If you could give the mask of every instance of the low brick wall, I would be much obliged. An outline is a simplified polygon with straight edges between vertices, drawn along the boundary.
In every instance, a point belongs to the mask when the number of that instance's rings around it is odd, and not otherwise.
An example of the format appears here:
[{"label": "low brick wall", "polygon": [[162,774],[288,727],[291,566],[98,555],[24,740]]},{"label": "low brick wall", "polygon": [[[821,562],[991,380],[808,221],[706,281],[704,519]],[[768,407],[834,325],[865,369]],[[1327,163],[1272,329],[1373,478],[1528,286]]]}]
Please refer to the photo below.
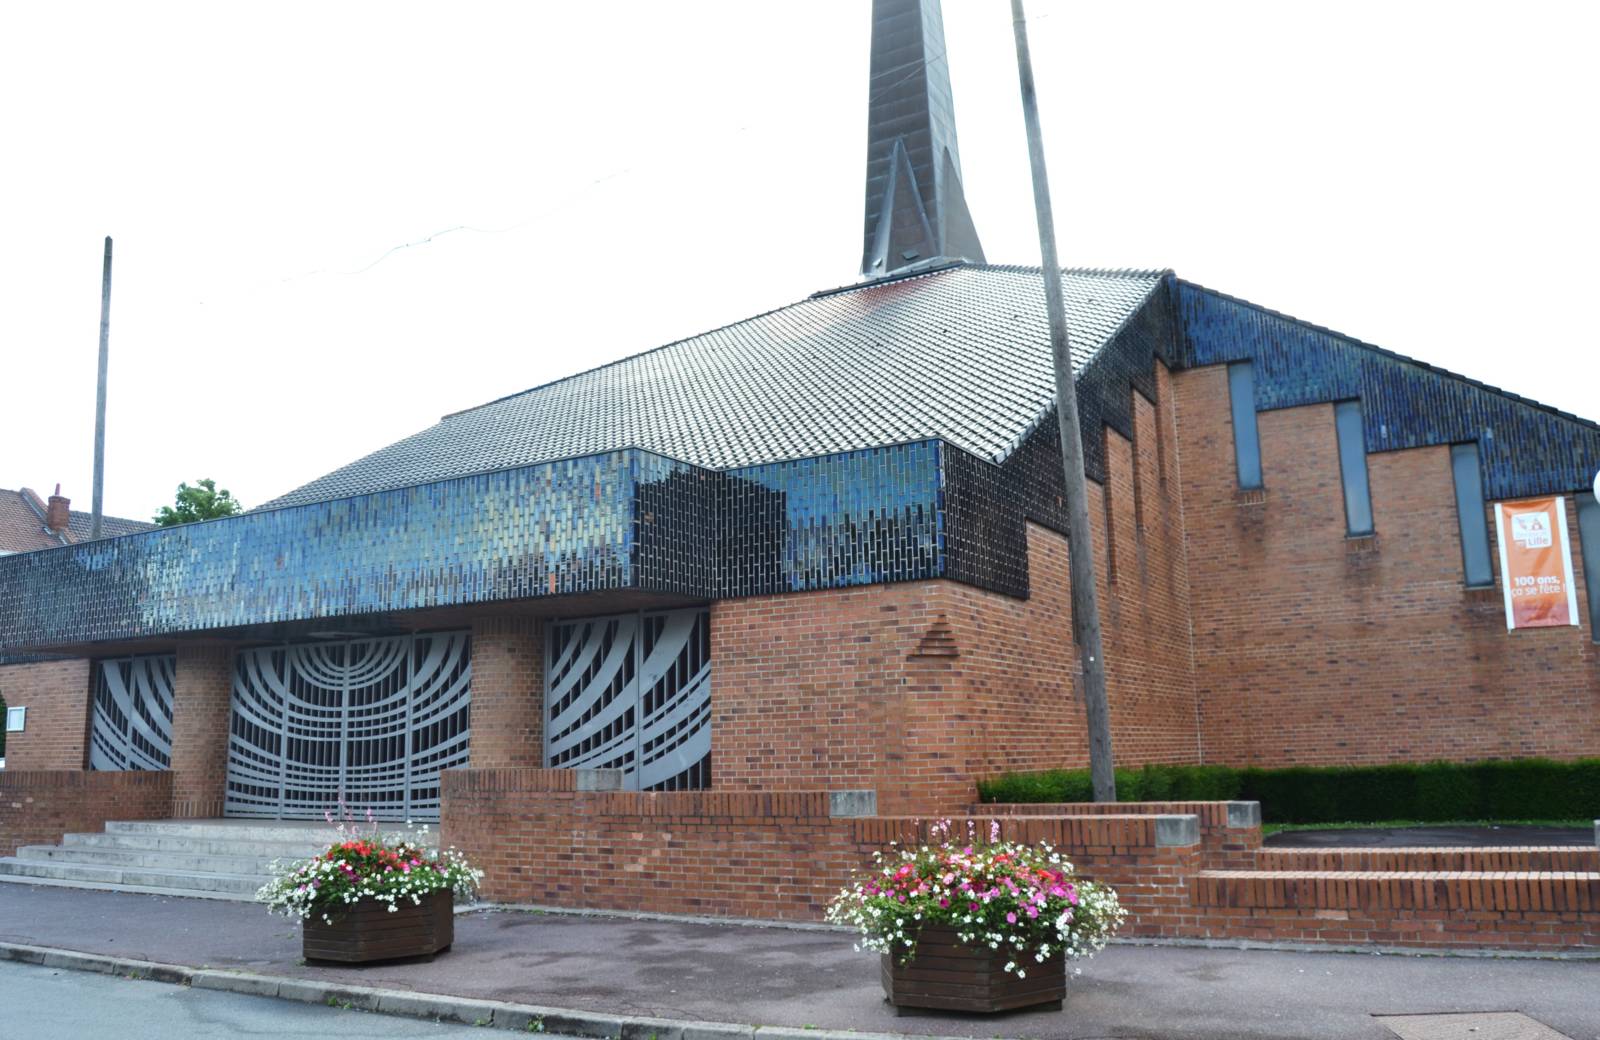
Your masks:
[{"label": "low brick wall", "polygon": [[1305,872],[1261,871],[1208,873],[1194,878],[1192,893],[1203,938],[1404,946],[1554,950],[1600,947],[1600,875],[1572,872],[1480,873],[1456,872]]},{"label": "low brick wall", "polygon": [[1158,802],[1075,803],[1008,803],[976,804],[969,808],[974,815],[987,814],[994,816],[1028,815],[1037,816],[1064,815],[1191,814],[1199,817],[1204,865],[1206,869],[1250,869],[1256,865],[1256,854],[1263,842],[1259,803],[1235,801],[1162,801]]},{"label": "low brick wall", "polygon": [[[891,842],[927,841],[931,821],[906,817],[831,816],[829,792],[588,792],[575,790],[573,771],[527,769],[448,771],[443,780],[444,841],[462,849],[485,870],[484,897],[498,901],[574,907],[790,920],[819,920],[827,903],[856,871]],[[1135,915],[1135,934],[1177,934],[1167,919],[1188,903],[1188,879],[1202,866],[1195,824],[1144,815],[963,817],[951,821],[956,832],[987,833],[991,819],[1000,819],[1003,836],[1027,842],[1048,841],[1069,856],[1083,875],[1114,885]],[[1188,824],[1188,845],[1163,844]]]},{"label": "low brick wall", "polygon": [[[1600,947],[1600,880],[1592,849],[1309,851],[1286,853],[1299,870],[1269,869],[1275,851],[1260,850],[1259,810],[1254,803],[1164,803],[980,806],[950,821],[954,832],[986,836],[993,820],[1007,839],[1050,843],[1071,859],[1083,876],[1113,885],[1130,912],[1123,936],[1442,947],[1565,949]],[[444,775],[444,836],[487,870],[483,894],[490,900],[571,907],[789,920],[819,920],[831,898],[877,849],[929,840],[932,821],[926,818],[848,814],[873,812],[872,796],[844,798],[824,792],[599,792],[592,774],[530,768],[454,770]]]},{"label": "low brick wall", "polygon": [[172,774],[168,772],[101,772],[77,770],[5,770],[0,770],[0,855],[12,855],[22,845],[58,844],[64,834],[100,831],[108,820],[162,819],[172,815]]}]

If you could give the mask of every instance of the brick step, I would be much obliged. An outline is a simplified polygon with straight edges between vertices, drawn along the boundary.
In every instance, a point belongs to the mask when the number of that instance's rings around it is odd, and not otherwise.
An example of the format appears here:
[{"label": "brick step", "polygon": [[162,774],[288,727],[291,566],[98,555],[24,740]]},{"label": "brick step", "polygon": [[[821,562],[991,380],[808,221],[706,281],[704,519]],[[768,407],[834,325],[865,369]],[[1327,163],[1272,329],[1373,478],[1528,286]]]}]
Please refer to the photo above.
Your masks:
[{"label": "brick step", "polygon": [[256,855],[253,849],[242,848],[234,855],[219,855],[177,851],[108,848],[74,845],[57,846],[24,846],[17,849],[16,859],[36,862],[83,863],[102,866],[145,867],[240,875],[266,875],[275,857]]},{"label": "brick step", "polygon": [[160,868],[114,866],[29,860],[9,857],[0,859],[0,879],[25,883],[33,878],[60,883],[84,882],[97,886],[136,886],[143,889],[161,889],[177,894],[203,893],[213,897],[231,897],[242,900],[252,899],[258,888],[268,880],[265,876],[227,874]]},{"label": "brick step", "polygon": [[1600,848],[1584,846],[1510,846],[1504,847],[1431,847],[1263,848],[1256,851],[1254,868],[1265,871],[1364,872],[1550,872],[1600,872]]},{"label": "brick step", "polygon": [[1437,910],[1528,911],[1557,914],[1600,914],[1600,871],[1361,871],[1205,870],[1190,879],[1191,899],[1197,907],[1349,911]]}]

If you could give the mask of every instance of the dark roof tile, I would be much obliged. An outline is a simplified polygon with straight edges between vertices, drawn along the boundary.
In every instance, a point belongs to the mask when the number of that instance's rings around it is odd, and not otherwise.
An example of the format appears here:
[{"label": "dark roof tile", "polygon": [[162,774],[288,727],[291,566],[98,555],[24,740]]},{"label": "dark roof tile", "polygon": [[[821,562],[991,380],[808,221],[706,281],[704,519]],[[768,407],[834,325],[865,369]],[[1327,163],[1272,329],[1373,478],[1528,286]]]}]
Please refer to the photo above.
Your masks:
[{"label": "dark roof tile", "polygon": [[[1051,405],[1054,387],[1041,280],[1038,268],[966,264],[816,294],[795,304],[463,411],[262,506],[284,506],[436,481],[481,472],[636,446],[715,470],[940,436],[980,457],[1001,460]],[[1063,275],[1075,366],[1080,370],[1152,293],[1166,272],[1085,270]]]}]

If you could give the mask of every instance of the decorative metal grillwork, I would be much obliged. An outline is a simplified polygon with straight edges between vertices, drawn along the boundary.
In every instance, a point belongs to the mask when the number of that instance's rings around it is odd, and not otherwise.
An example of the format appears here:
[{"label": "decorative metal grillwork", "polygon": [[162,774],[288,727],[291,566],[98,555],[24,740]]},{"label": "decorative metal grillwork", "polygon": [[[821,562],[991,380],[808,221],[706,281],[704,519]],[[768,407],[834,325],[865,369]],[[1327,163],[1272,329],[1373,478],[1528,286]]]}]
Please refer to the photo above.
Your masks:
[{"label": "decorative metal grillwork", "polygon": [[702,608],[659,613],[633,614],[551,623],[548,632],[545,714],[545,760],[550,767],[621,769],[626,788],[649,790],[705,789],[710,787],[710,612]]},{"label": "decorative metal grillwork", "polygon": [[372,811],[377,818],[437,820],[439,813],[439,773],[467,763],[469,748],[470,642],[468,633],[457,632],[272,647],[238,653],[232,694],[226,811],[230,817],[318,818],[341,799],[358,812]]},{"label": "decorative metal grillwork", "polygon": [[93,709],[89,747],[89,769],[102,771],[167,770],[170,764],[175,655],[159,655],[102,660],[95,663]]}]

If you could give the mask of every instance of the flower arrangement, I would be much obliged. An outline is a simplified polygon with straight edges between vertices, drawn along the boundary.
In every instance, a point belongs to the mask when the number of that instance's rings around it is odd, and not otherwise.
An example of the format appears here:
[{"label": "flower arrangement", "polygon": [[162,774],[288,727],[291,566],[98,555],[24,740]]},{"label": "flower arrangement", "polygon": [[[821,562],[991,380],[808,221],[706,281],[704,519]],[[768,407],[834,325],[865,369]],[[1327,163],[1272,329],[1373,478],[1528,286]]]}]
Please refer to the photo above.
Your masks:
[{"label": "flower arrangement", "polygon": [[[323,853],[309,860],[272,863],[272,879],[257,892],[256,899],[266,904],[269,912],[306,919],[316,914],[329,924],[340,908],[369,898],[388,905],[388,912],[397,912],[403,899],[419,906],[424,896],[446,889],[464,898],[472,896],[484,873],[471,867],[463,855],[453,847],[441,851],[430,847],[428,828],[409,829],[403,834],[381,835],[369,809],[367,820],[370,828],[362,833],[348,816],[336,825],[336,838]],[[331,825],[334,821],[332,812],[326,814]]]},{"label": "flower arrangement", "polygon": [[1035,846],[1000,841],[998,822],[991,823],[987,842],[980,841],[970,821],[966,842],[953,840],[949,820],[934,824],[931,837],[940,844],[910,848],[892,844],[890,854],[874,853],[874,866],[833,899],[826,914],[830,921],[854,926],[861,933],[861,946],[911,961],[922,926],[935,923],[952,926],[963,944],[1008,952],[1005,971],[1025,979],[1029,961],[1042,964],[1057,951],[1074,960],[1100,951],[1127,915],[1111,887],[1077,879],[1072,866],[1046,842]]}]

